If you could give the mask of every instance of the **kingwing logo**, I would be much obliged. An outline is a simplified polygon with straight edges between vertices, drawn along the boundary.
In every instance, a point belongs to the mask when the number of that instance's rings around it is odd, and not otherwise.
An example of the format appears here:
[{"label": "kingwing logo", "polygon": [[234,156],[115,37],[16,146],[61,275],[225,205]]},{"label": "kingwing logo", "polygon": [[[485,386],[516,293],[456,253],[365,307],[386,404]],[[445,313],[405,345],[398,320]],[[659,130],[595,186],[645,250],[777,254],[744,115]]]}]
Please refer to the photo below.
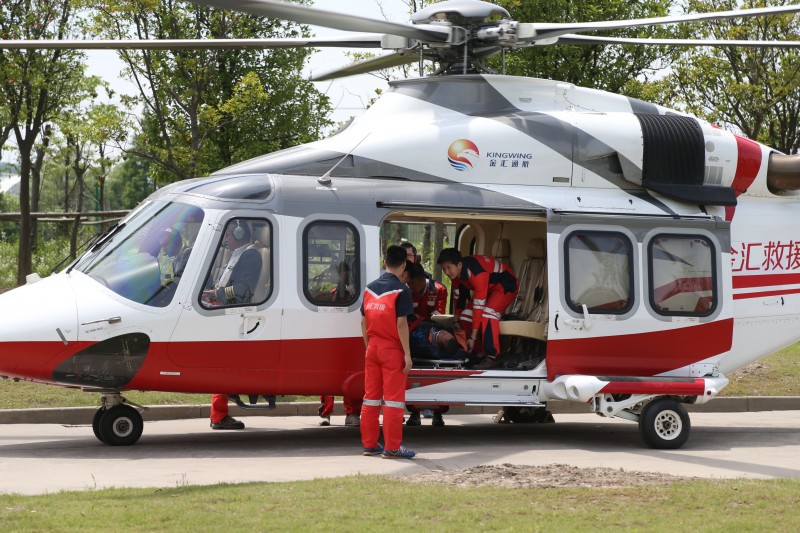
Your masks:
[{"label": "kingwing logo", "polygon": [[480,155],[478,148],[472,141],[465,139],[460,139],[455,141],[449,146],[448,153],[448,161],[453,168],[458,171],[467,171],[473,168],[475,162],[479,159]]}]

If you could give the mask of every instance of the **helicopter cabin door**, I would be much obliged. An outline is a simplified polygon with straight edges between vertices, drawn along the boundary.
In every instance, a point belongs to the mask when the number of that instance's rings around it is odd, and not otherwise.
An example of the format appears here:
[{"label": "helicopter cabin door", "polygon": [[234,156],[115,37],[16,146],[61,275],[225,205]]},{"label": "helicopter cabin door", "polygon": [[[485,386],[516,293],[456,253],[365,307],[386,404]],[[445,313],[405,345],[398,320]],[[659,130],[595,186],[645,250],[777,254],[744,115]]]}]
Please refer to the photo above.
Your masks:
[{"label": "helicopter cabin door", "polygon": [[666,375],[698,378],[716,372],[719,359],[731,347],[733,330],[732,295],[723,287],[730,287],[730,224],[712,217],[674,218],[655,218],[568,214],[552,215],[548,228],[548,256],[558,259],[558,267],[549,269],[550,288],[559,287],[558,297],[551,296],[551,320],[547,356],[548,378],[570,374],[628,377]]},{"label": "helicopter cabin door", "polygon": [[170,358],[177,366],[208,369],[221,372],[221,381],[226,372],[267,369],[274,367],[279,359],[281,311],[274,286],[273,253],[277,232],[275,219],[261,212],[241,212],[227,213],[212,227],[211,237],[203,242],[208,243],[203,265],[198,271],[191,299],[184,305],[170,344]]}]

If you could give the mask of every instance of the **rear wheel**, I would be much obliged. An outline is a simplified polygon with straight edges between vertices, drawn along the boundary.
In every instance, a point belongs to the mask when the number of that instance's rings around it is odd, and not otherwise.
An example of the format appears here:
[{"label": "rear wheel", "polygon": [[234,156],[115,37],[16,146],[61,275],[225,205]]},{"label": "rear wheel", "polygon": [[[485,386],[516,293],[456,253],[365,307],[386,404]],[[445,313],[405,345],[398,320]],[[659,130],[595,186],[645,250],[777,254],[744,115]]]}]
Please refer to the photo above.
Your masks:
[{"label": "rear wheel", "polygon": [[653,400],[644,408],[639,421],[639,428],[640,434],[645,443],[652,448],[659,449],[678,449],[687,441],[691,427],[690,418],[684,406],[674,399],[669,397],[664,397]]},{"label": "rear wheel", "polygon": [[99,441],[104,442],[100,432],[100,421],[102,416],[106,410],[103,406],[96,411],[93,418],[92,425],[94,434]]},{"label": "rear wheel", "polygon": [[137,442],[141,435],[143,430],[143,420],[140,413],[132,407],[123,404],[119,404],[105,410],[105,412],[101,415],[99,423],[99,432],[101,440],[107,444],[114,446],[122,446],[131,445]]}]

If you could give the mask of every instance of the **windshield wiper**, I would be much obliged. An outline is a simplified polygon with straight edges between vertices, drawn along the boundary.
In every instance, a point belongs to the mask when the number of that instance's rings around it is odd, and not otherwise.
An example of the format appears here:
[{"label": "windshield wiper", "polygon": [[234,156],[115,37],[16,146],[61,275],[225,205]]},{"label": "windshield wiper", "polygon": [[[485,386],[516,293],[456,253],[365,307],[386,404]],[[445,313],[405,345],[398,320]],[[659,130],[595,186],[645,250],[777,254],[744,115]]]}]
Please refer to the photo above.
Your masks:
[{"label": "windshield wiper", "polygon": [[[91,249],[87,252],[95,252],[106,242],[110,240],[113,236],[127,225],[124,223],[116,223],[104,231],[94,236],[84,243],[79,249],[91,246]],[[67,269],[66,273],[69,273],[78,261],[77,260]],[[69,256],[60,262],[56,268],[62,264]],[[76,259],[82,257],[83,254],[79,255],[76,254]]]}]

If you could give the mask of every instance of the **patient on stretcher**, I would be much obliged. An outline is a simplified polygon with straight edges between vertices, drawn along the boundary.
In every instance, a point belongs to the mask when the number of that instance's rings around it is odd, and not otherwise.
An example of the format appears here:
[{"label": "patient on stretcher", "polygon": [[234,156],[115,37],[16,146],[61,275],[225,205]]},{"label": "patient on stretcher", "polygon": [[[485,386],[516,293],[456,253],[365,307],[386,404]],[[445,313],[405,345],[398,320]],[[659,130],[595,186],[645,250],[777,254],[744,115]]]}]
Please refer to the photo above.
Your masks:
[{"label": "patient on stretcher", "polygon": [[425,320],[416,326],[410,335],[410,350],[413,359],[428,360],[466,360],[469,354],[465,351],[466,345],[464,337],[459,340],[453,330],[429,320]]}]

